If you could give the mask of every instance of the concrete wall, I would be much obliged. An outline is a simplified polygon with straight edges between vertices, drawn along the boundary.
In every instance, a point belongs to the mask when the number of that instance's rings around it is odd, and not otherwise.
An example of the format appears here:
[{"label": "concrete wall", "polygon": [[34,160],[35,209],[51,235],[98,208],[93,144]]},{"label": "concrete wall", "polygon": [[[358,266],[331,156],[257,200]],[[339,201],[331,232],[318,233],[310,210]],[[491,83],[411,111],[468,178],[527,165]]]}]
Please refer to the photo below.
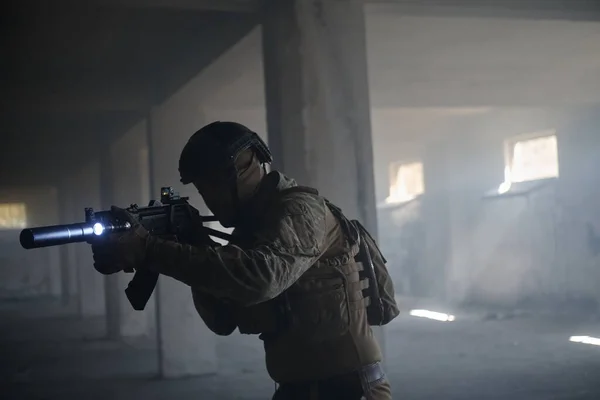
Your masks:
[{"label": "concrete wall", "polygon": [[598,119],[593,110],[555,109],[550,110],[512,110],[501,113],[485,127],[490,136],[485,149],[480,147],[482,171],[486,168],[482,160],[498,160],[501,156],[491,148],[500,146],[502,136],[556,128],[559,141],[560,178],[556,182],[526,196],[512,197],[486,202],[478,208],[472,207],[461,224],[466,240],[471,239],[472,263],[469,269],[455,265],[449,280],[468,282],[455,297],[511,305],[520,304],[593,304],[599,300],[596,288],[600,280],[597,261],[588,245],[587,224],[598,225],[597,194],[598,150],[600,146],[597,124]]},{"label": "concrete wall", "polygon": [[[61,292],[60,257],[59,248],[24,250],[19,243],[19,236],[20,230],[0,230],[0,297],[5,298],[21,298],[40,295],[49,295],[58,296]],[[0,188],[0,203],[25,203],[27,212],[27,225],[31,227],[54,224],[58,223],[58,202],[56,189],[51,187],[29,187],[25,188]]]},{"label": "concrete wall", "polygon": [[[385,119],[375,117],[376,169],[379,199],[384,199],[390,154],[397,158],[421,158],[425,160],[426,192],[422,199],[404,207],[379,209],[381,244],[388,255],[398,291],[408,292],[418,286],[417,294],[445,297],[456,302],[476,302],[496,305],[541,304],[594,304],[598,297],[595,289],[600,281],[598,261],[588,246],[587,225],[599,227],[596,177],[600,143],[594,111],[589,109],[499,109],[476,113],[452,113],[453,117],[423,118],[428,123],[414,124],[432,110],[408,110],[388,111]],[[503,178],[504,139],[546,129],[556,129],[559,139],[560,178],[556,182],[526,196],[496,198],[492,200],[482,200],[482,195],[488,190],[496,188]],[[394,130],[406,126],[420,130],[417,141],[412,134],[382,140],[385,129]]]},{"label": "concrete wall", "polygon": [[429,144],[439,142],[439,138],[449,135],[456,135],[461,133],[456,124],[462,119],[487,113],[489,108],[444,108],[433,107],[429,108],[372,108],[372,125],[376,195],[377,203],[381,205],[389,194],[389,165],[393,162],[403,162],[424,161],[426,149]]},{"label": "concrete wall", "polygon": [[[457,137],[463,131],[458,122],[465,118],[476,116],[487,112],[487,108],[381,108],[372,110],[375,185],[378,207],[379,241],[381,248],[388,260],[388,268],[394,280],[397,293],[412,296],[424,296],[435,292],[431,281],[440,279],[438,266],[445,257],[439,250],[444,239],[439,228],[445,213],[433,196],[432,208],[430,212],[433,224],[427,238],[425,222],[422,217],[423,206],[420,198],[408,204],[392,206],[383,204],[389,194],[390,178],[390,164],[396,162],[406,163],[417,162],[424,162],[424,173],[429,176],[425,180],[425,192],[430,195],[435,188],[430,187],[435,181],[446,180],[439,173],[432,167],[431,159],[436,160],[444,154],[433,154],[444,137]],[[427,262],[427,257],[436,257],[433,261]],[[432,243],[429,251],[426,243]]]}]

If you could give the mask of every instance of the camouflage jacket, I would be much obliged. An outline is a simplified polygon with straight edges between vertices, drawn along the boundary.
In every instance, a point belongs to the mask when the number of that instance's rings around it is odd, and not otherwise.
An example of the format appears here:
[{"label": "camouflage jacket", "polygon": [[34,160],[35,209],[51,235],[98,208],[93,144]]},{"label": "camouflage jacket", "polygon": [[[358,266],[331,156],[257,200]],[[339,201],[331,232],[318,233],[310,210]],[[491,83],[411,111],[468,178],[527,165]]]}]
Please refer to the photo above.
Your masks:
[{"label": "camouflage jacket", "polygon": [[[284,382],[319,379],[344,373],[381,359],[380,349],[367,322],[365,303],[358,275],[360,267],[354,259],[359,250],[356,240],[346,236],[340,225],[329,209],[324,198],[299,191],[280,197],[281,192],[297,184],[276,171],[266,176],[248,208],[248,219],[234,231],[234,238],[230,244],[223,246],[193,246],[153,238],[149,245],[148,256],[157,272],[170,276],[191,286],[196,308],[208,327],[218,334],[227,335],[237,328],[243,333],[261,334],[267,355],[267,370],[277,382]],[[283,293],[289,309],[289,329],[282,333],[277,318],[270,318],[278,307]]]}]

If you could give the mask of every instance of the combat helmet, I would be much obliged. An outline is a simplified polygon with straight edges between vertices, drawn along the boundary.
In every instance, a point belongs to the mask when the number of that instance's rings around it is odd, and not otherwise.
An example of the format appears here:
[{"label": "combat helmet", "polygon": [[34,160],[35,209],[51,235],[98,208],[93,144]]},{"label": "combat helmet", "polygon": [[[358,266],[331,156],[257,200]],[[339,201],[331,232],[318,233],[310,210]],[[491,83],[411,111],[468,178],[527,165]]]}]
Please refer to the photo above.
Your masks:
[{"label": "combat helmet", "polygon": [[267,164],[272,162],[272,155],[264,141],[260,138],[258,134],[240,123],[216,121],[203,127],[192,135],[183,149],[179,161],[179,170],[181,183],[188,184],[212,171],[223,171],[229,178],[234,179],[237,173],[235,167],[235,160],[242,152],[248,149],[252,149],[261,164]]}]

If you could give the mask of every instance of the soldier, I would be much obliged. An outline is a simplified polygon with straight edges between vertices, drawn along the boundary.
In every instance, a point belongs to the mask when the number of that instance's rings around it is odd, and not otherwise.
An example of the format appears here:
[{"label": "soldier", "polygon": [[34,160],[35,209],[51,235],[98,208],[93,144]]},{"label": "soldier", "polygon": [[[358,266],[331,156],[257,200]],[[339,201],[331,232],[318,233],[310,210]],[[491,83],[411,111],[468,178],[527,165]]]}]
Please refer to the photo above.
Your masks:
[{"label": "soldier", "polygon": [[[113,208],[117,216],[132,223],[132,230],[112,235],[93,246],[95,268],[105,274],[125,270],[148,268],[190,285],[196,310],[209,328],[218,335],[229,335],[237,328],[243,334],[259,334],[264,343],[268,373],[279,385],[273,399],[391,399],[390,387],[381,365],[382,355],[369,323],[373,319],[367,312],[369,305],[377,304],[384,317],[374,324],[387,323],[399,313],[393,295],[393,288],[384,266],[376,279],[379,284],[361,279],[362,262],[357,261],[361,240],[361,229],[344,217],[340,210],[318,194],[316,190],[299,186],[291,179],[276,171],[267,173],[265,165],[271,162],[271,153],[258,135],[242,125],[231,122],[215,122],[204,127],[192,136],[182,151],[179,166],[182,184],[194,184],[206,204],[223,226],[235,228],[230,244],[185,244],[153,237],[124,210]],[[370,285],[381,288],[381,301],[371,301],[364,291]],[[385,261],[378,251],[368,252],[367,262],[383,266]],[[363,231],[362,240],[377,249],[370,236]]]}]

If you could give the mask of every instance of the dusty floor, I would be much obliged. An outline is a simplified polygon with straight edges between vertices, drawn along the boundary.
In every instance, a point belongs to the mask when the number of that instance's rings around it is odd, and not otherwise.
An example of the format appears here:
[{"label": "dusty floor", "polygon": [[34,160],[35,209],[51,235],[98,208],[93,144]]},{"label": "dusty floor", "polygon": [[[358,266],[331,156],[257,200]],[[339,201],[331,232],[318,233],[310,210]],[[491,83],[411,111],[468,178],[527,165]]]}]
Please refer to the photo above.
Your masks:
[{"label": "dusty floor", "polygon": [[[600,347],[569,342],[570,335],[586,335],[600,337],[600,324],[586,317],[526,316],[504,320],[487,320],[481,313],[457,313],[457,321],[450,323],[443,323],[406,316],[399,318],[387,330],[388,371],[397,399],[600,399]],[[156,357],[150,342],[141,340],[127,343],[104,341],[102,319],[82,320],[68,315],[57,306],[49,303],[40,310],[36,302],[0,303],[0,372],[2,388],[0,398],[8,400],[43,399],[126,399],[130,400],[179,399],[269,399],[275,389],[264,369],[261,345],[257,338],[238,335],[221,339],[218,350],[222,357],[221,373],[190,379],[164,381],[154,379]]]}]

